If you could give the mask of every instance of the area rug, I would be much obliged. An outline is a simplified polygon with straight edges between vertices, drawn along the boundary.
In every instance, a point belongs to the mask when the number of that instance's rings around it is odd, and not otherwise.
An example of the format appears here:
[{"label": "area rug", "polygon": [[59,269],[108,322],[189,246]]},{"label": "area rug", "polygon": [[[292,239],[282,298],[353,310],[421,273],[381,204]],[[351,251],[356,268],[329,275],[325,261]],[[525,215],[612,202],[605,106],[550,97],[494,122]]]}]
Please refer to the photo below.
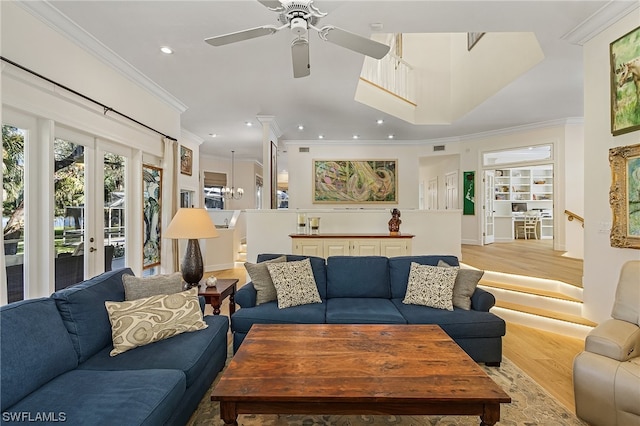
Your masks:
[{"label": "area rug", "polygon": [[[489,376],[509,394],[512,399],[511,404],[501,404],[501,420],[496,424],[501,425],[534,426],[572,426],[576,425],[588,426],[560,404],[533,380],[508,359],[503,358],[500,368],[482,366]],[[239,415],[237,424],[247,426],[316,426],[324,425],[341,426],[380,425],[425,426],[479,425],[479,417],[475,416],[382,416],[360,415]],[[219,403],[210,401],[210,395],[217,378],[202,400],[188,423],[188,426],[211,425],[223,425],[219,413]]]}]

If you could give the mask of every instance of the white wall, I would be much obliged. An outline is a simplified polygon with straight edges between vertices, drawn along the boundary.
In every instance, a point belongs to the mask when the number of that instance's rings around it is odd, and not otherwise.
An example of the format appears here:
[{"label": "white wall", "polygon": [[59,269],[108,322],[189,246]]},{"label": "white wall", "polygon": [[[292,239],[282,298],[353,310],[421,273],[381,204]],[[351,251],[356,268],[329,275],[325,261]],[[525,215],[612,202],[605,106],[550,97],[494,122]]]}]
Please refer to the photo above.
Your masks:
[{"label": "white wall", "polygon": [[[319,142],[313,141],[287,141],[287,161],[289,173],[289,209],[301,208],[305,209],[314,208],[379,207],[398,207],[408,209],[418,209],[419,188],[418,175],[419,166],[418,158],[423,147],[406,144],[399,142],[380,144],[370,142],[336,141]],[[328,204],[313,204],[313,160],[354,160],[370,159],[374,160],[397,159],[398,204],[373,204],[369,205],[344,203]],[[309,147],[309,152],[299,153],[299,147]]]},{"label": "white wall", "polygon": [[[564,160],[564,167],[559,167],[556,171],[556,187],[562,185],[558,194],[564,194],[565,208],[570,211],[584,218],[585,205],[584,196],[584,180],[585,176],[584,161],[585,142],[584,137],[584,124],[578,125],[567,125],[566,130]],[[564,227],[566,256],[580,259],[584,259],[584,229],[579,221],[559,220],[559,228]],[[558,232],[563,231],[558,228]]]},{"label": "white wall", "polygon": [[640,250],[616,248],[611,247],[609,236],[612,219],[612,214],[608,200],[611,181],[611,174],[608,158],[608,148],[636,144],[640,142],[640,131],[612,137],[610,125],[610,81],[609,44],[633,29],[637,28],[640,21],[640,8],[631,13],[606,29],[584,45],[585,76],[584,80],[585,96],[585,154],[584,162],[585,178],[584,182],[585,202],[584,211],[585,219],[584,288],[584,316],[594,321],[599,322],[610,317],[620,270],[625,261],[640,259]]}]

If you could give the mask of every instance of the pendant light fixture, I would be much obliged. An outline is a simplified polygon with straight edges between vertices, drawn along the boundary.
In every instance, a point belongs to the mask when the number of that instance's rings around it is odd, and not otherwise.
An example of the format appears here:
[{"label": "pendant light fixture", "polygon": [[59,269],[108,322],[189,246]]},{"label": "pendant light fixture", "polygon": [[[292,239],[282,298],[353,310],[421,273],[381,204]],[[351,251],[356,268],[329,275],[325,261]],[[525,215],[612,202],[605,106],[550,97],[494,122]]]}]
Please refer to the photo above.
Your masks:
[{"label": "pendant light fixture", "polygon": [[223,194],[225,199],[233,199],[238,200],[242,198],[244,191],[242,188],[234,188],[234,174],[235,172],[234,167],[234,159],[235,151],[232,150],[232,164],[231,183],[231,187],[225,186],[223,189]]}]

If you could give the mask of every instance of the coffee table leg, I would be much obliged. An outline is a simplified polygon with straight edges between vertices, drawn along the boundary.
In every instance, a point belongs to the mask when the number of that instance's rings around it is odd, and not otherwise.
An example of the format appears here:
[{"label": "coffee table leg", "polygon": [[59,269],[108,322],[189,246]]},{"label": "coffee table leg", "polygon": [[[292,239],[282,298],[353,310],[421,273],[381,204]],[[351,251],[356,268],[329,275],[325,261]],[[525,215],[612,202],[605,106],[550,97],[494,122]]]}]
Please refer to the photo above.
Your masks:
[{"label": "coffee table leg", "polygon": [[236,407],[235,403],[231,402],[220,402],[220,414],[221,418],[225,423],[225,425],[231,425],[238,426],[237,419],[238,414],[236,411]]},{"label": "coffee table leg", "polygon": [[220,297],[212,297],[211,304],[213,308],[213,311],[214,315],[219,315],[221,311],[221,302]]},{"label": "coffee table leg", "polygon": [[495,425],[495,423],[499,421],[500,417],[500,408],[499,404],[495,405],[490,405],[488,404],[484,406],[484,413],[480,417],[481,422],[481,426],[491,426]]}]

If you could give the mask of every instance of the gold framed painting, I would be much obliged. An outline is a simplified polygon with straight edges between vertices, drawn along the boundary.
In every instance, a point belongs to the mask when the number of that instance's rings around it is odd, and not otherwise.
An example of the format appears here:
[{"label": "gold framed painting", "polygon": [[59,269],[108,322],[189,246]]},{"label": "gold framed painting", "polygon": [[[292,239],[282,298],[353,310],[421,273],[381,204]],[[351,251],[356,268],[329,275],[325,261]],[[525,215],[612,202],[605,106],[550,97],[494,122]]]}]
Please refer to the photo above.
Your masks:
[{"label": "gold framed painting", "polygon": [[193,156],[193,152],[192,150],[181,145],[180,148],[180,173],[191,176],[192,174]]},{"label": "gold framed painting", "polygon": [[640,130],[640,26],[614,41],[610,45],[611,123],[611,131],[614,136],[634,131]]},{"label": "gold framed painting", "polygon": [[609,149],[609,158],[612,175],[612,182],[610,190],[610,203],[613,215],[613,219],[610,237],[610,242],[612,247],[640,249],[640,144],[618,147]]},{"label": "gold framed painting", "polygon": [[313,203],[385,203],[389,204],[398,203],[397,167],[398,163],[396,159],[385,159],[381,160],[313,160],[314,180]]}]

